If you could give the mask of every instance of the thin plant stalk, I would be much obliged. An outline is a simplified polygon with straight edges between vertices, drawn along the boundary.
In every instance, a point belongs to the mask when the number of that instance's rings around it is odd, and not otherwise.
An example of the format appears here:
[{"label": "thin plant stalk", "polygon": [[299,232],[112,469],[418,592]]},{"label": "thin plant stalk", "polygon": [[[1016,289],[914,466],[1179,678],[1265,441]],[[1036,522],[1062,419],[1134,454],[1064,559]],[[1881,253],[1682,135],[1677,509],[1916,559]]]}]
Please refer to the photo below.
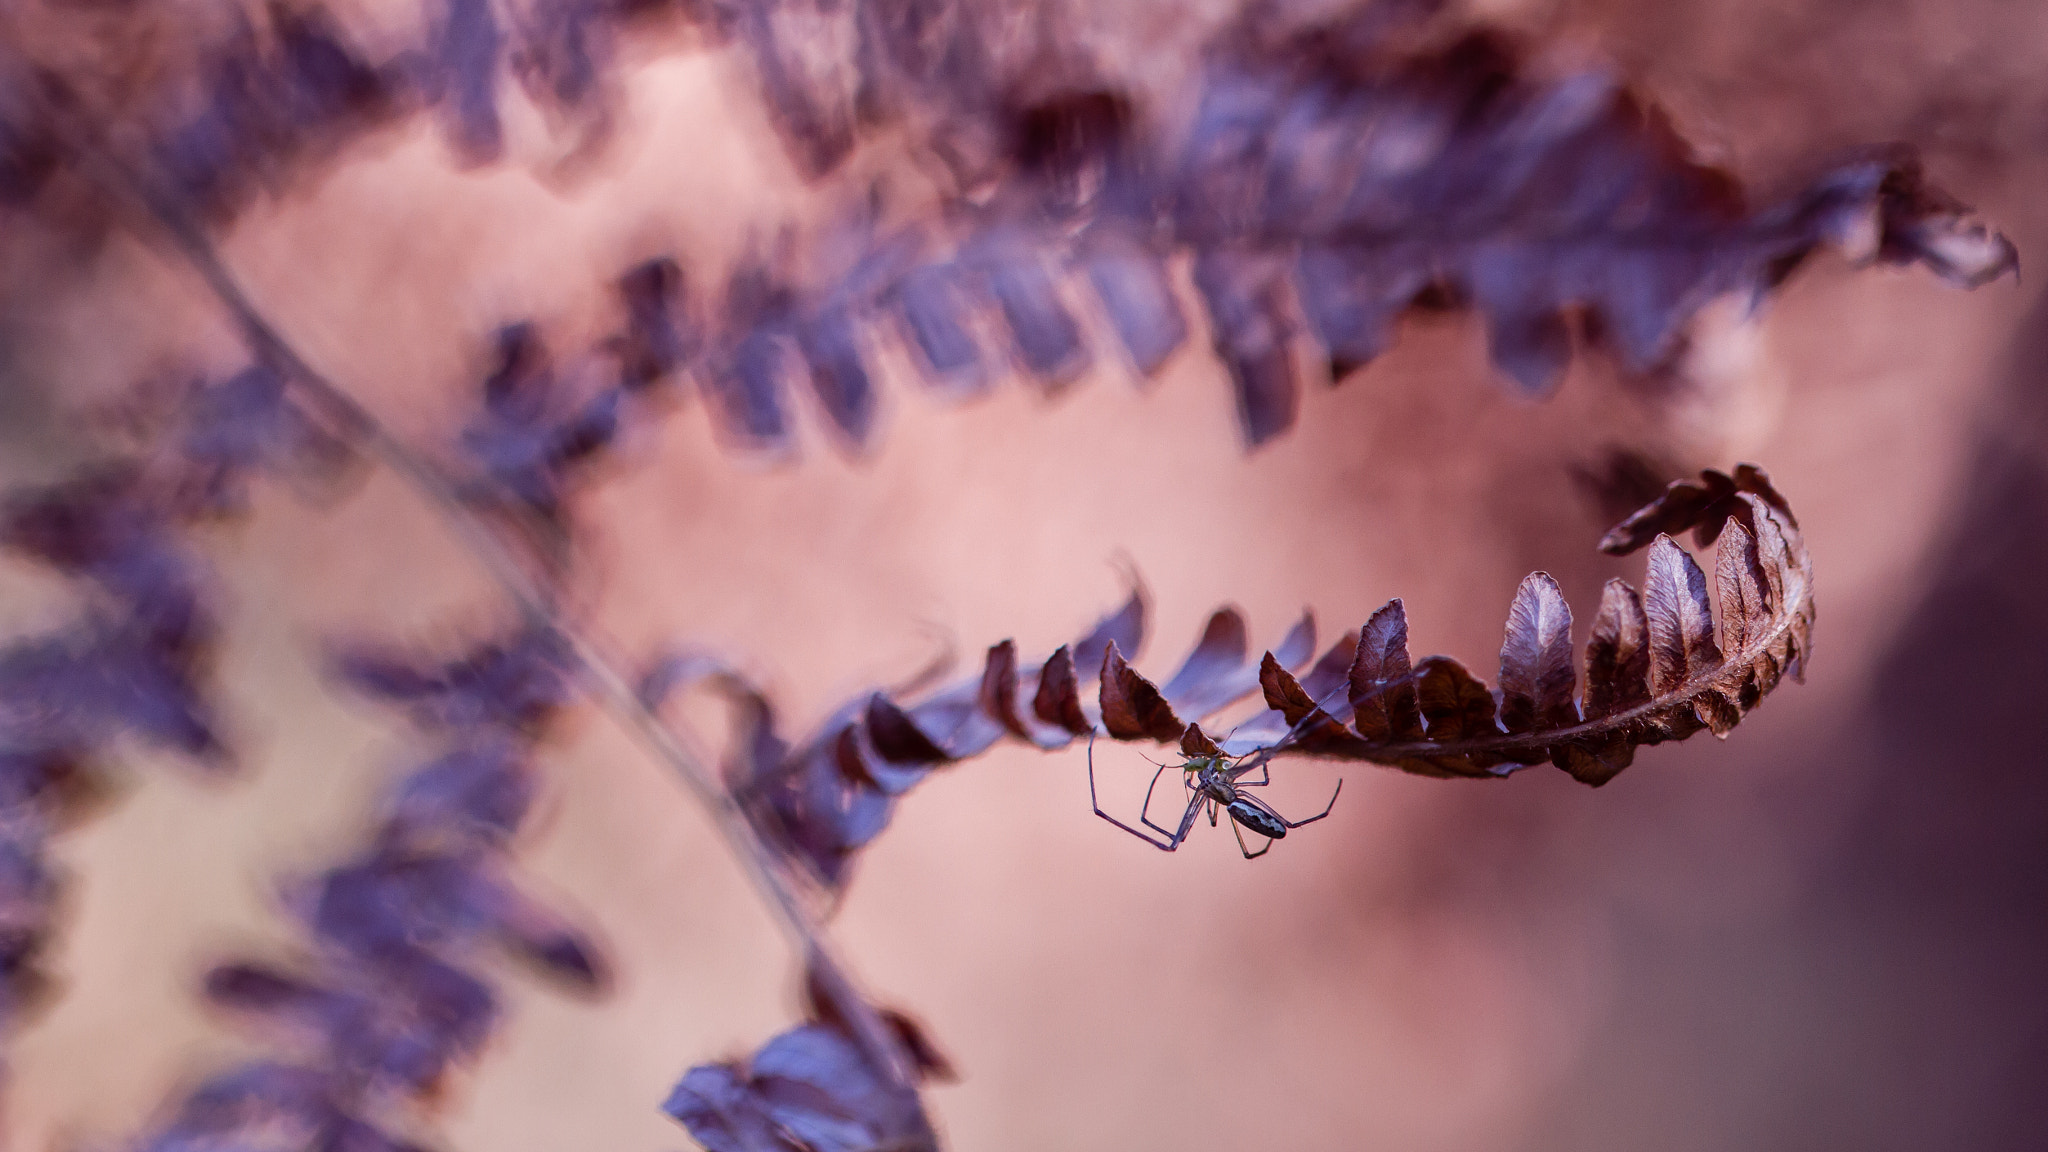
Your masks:
[{"label": "thin plant stalk", "polygon": [[676,776],[706,810],[801,956],[809,975],[847,1018],[866,1054],[899,1086],[915,1090],[914,1064],[897,1036],[868,1001],[832,951],[820,917],[755,830],[740,805],[684,737],[649,709],[618,669],[618,665],[557,611],[551,599],[494,529],[468,507],[451,480],[433,462],[395,436],[354,396],[311,365],[247,296],[189,206],[101,145],[89,121],[59,98],[49,102],[81,167],[97,186],[118,201],[131,201],[171,240],[239,328],[259,360],[269,364],[337,424],[346,438],[422,495],[511,600],[526,623],[561,639],[577,672],[616,723],[652,757]]}]

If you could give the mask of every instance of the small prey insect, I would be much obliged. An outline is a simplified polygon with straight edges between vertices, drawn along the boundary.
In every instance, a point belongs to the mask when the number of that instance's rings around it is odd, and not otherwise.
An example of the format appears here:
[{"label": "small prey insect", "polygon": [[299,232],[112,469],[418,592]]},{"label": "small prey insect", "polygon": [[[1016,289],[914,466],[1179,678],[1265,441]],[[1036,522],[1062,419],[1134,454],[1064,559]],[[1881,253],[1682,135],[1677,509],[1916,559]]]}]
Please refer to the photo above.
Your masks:
[{"label": "small prey insect", "polygon": [[[1170,830],[1149,820],[1149,808],[1157,782],[1170,765],[1161,765],[1148,788],[1140,822],[1163,839],[1120,821],[1102,809],[1096,797],[1091,733],[1088,754],[1091,800],[1096,815],[1165,852],[1175,851],[1190,833],[1205,807],[1212,827],[1219,822],[1219,814],[1227,814],[1243,856],[1249,860],[1263,855],[1289,831],[1328,816],[1342,785],[1341,777],[1325,809],[1313,816],[1290,822],[1272,807],[1247,791],[1271,783],[1267,765],[1278,746],[1258,750],[1240,757],[1230,757],[1194,723],[1189,725],[1181,740],[1183,782],[1189,793],[1188,805],[1176,829]],[[1243,839],[1244,828],[1266,840],[1258,851],[1251,850]],[[1255,769],[1262,774],[1257,782],[1244,779]]]}]

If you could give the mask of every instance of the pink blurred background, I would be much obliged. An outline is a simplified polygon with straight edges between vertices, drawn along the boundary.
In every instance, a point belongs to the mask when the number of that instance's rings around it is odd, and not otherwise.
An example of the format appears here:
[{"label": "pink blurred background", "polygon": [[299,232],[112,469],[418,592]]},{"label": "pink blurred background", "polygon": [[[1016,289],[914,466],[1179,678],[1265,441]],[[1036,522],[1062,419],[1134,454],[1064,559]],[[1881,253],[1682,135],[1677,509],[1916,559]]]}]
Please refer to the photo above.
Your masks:
[{"label": "pink blurred background", "polygon": [[[1550,570],[1585,617],[1606,578],[1641,570],[1594,552],[1604,518],[1572,473],[1625,443],[1686,467],[1763,462],[1799,512],[1819,569],[1819,644],[1807,685],[1782,689],[1729,738],[1655,749],[1598,792],[1545,770],[1483,785],[1350,767],[1336,813],[1249,865],[1220,831],[1162,856],[1091,816],[1081,754],[1002,749],[927,781],[864,860],[835,932],[870,988],[923,1018],[966,1075],[929,1098],[954,1148],[2021,1149],[2048,1145],[2048,766],[2042,759],[2048,621],[2034,575],[2048,555],[2048,319],[2031,280],[1962,294],[1914,272],[1858,270],[1831,256],[1807,266],[1754,324],[1712,317],[1682,394],[1658,398],[1586,360],[1548,403],[1518,402],[1493,383],[1478,322],[1458,314],[1408,319],[1396,350],[1337,389],[1310,393],[1299,429],[1246,458],[1219,367],[1195,342],[1146,388],[1104,366],[1052,400],[1013,380],[979,403],[951,408],[893,372],[876,449],[850,463],[807,424],[802,458],[771,467],[723,452],[696,402],[640,429],[587,501],[583,612],[623,652],[686,640],[723,651],[767,685],[800,731],[850,695],[908,677],[948,641],[967,659],[1004,636],[1043,653],[1118,601],[1125,557],[1150,586],[1156,621],[1141,668],[1168,669],[1218,603],[1238,603],[1269,644],[1306,604],[1331,636],[1396,594],[1407,598],[1415,649],[1491,666],[1507,601],[1527,570]],[[53,958],[66,995],[11,1044],[4,1116],[8,1148],[108,1146],[143,1126],[177,1086],[254,1048],[197,1005],[196,976],[229,946],[288,946],[273,880],[345,854],[409,747],[403,727],[319,683],[318,643],[336,634],[450,643],[498,619],[487,584],[426,509],[384,475],[321,502],[269,487],[245,521],[202,538],[231,611],[224,688],[245,772],[222,786],[139,763],[117,806],[60,842],[73,908]],[[610,277],[656,251],[715,270],[756,231],[817,212],[821,192],[797,186],[734,59],[658,39],[627,48],[621,125],[600,161],[565,175],[537,120],[512,118],[506,165],[462,171],[426,123],[397,126],[239,218],[222,247],[255,296],[309,356],[418,443],[446,444],[501,322],[531,316],[564,348],[602,334]],[[758,902],[687,796],[596,715],[574,717],[548,759],[548,802],[520,857],[536,885],[581,909],[617,959],[616,992],[590,1004],[512,981],[512,1023],[428,1120],[448,1148],[653,1150],[689,1144],[656,1106],[686,1066],[747,1051],[794,1019],[793,965]],[[2048,9],[1994,0],[1630,5],[1472,0],[1467,10],[1575,57],[1604,56],[1669,107],[1687,138],[1763,193],[1792,186],[1849,145],[1903,139],[1922,148],[1930,173],[2033,255],[2048,236]],[[56,216],[16,222],[0,243],[0,474],[48,477],[88,454],[89,430],[139,380],[236,367],[242,354],[214,307],[169,253]],[[1119,74],[1166,91],[1231,6],[1154,1],[1067,15]],[[62,587],[12,564],[0,572],[0,623],[24,628],[61,610]],[[1275,773],[1283,811],[1319,803],[1338,768],[1298,761]],[[1126,745],[1098,756],[1113,803],[1134,806],[1151,767]],[[400,35],[408,13],[364,3],[338,12],[362,36]]]}]

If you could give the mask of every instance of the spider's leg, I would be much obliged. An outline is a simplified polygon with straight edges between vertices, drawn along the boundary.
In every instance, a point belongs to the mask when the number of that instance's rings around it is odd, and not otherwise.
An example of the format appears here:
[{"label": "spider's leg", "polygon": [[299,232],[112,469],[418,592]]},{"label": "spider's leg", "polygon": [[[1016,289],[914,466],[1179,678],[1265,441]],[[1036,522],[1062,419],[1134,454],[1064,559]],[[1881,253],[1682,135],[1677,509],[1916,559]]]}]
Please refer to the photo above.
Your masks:
[{"label": "spider's leg", "polygon": [[1287,821],[1283,816],[1282,821],[1288,829],[1293,829],[1324,818],[1330,814],[1338,794],[1341,792],[1342,779],[1340,778],[1329,802],[1323,810],[1314,816],[1297,821]]},{"label": "spider's leg", "polygon": [[1233,776],[1232,782],[1240,787],[1261,787],[1270,784],[1270,777],[1268,769],[1269,759],[1262,759],[1256,765],[1238,769],[1233,769],[1233,773],[1241,773],[1248,774],[1255,766],[1261,773],[1261,779],[1255,782],[1238,780]]},{"label": "spider's leg", "polygon": [[1199,802],[1192,803],[1182,822],[1180,831],[1164,841],[1156,840],[1152,836],[1117,819],[1100,808],[1097,796],[1092,755],[1093,734],[1091,733],[1088,755],[1088,766],[1091,796],[1091,804],[1096,815],[1153,846],[1167,852],[1174,851],[1185,838],[1187,831],[1192,825]]},{"label": "spider's leg", "polygon": [[1242,826],[1237,821],[1232,820],[1233,832],[1244,858],[1248,860],[1258,858],[1271,850],[1274,840],[1267,839],[1261,849],[1255,852],[1248,849],[1242,837]]},{"label": "spider's leg", "polygon": [[1162,835],[1171,836],[1172,834],[1169,830],[1149,820],[1149,806],[1152,799],[1157,782],[1166,769],[1167,765],[1161,765],[1149,785],[1141,812],[1141,823]]}]

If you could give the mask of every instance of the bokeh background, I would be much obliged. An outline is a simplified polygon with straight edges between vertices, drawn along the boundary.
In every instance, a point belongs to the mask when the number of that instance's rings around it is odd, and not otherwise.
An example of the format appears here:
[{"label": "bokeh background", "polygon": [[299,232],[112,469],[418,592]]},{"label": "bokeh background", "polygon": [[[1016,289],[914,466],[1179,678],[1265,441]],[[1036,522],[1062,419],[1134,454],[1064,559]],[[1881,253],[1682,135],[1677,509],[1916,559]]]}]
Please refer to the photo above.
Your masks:
[{"label": "bokeh background", "polygon": [[[1330,635],[1405,596],[1416,648],[1491,668],[1508,599],[1527,570],[1552,571],[1585,615],[1606,578],[1641,570],[1593,551],[1606,515],[1577,475],[1623,444],[1680,468],[1763,462],[1795,505],[1817,561],[1821,619],[1809,683],[1780,691],[1730,737],[1655,749],[1598,792],[1546,770],[1480,785],[1350,767],[1336,813],[1249,865],[1220,831],[1163,856],[1090,816],[1081,754],[999,749],[920,786],[864,861],[835,931],[870,988],[923,1018],[966,1075],[929,1098],[954,1148],[2027,1149],[2048,1146],[2048,768],[2042,754],[2048,623],[2037,576],[2048,557],[2048,313],[2031,278],[1963,294],[1915,272],[1864,270],[1830,256],[1807,265],[1759,318],[1710,317],[1683,390],[1653,393],[1589,359],[1547,403],[1518,401],[1494,383],[1479,323],[1458,313],[1408,318],[1394,351],[1336,389],[1311,393],[1296,431],[1246,457],[1220,368],[1196,341],[1145,387],[1105,366],[1052,399],[1015,380],[973,405],[947,405],[897,374],[876,448],[850,460],[809,426],[800,458],[766,463],[725,451],[694,401],[639,429],[584,503],[579,611],[621,651],[686,641],[719,650],[766,684],[799,730],[851,695],[908,677],[947,645],[969,658],[1005,635],[1043,653],[1120,599],[1126,562],[1150,587],[1155,625],[1141,668],[1169,668],[1217,604],[1239,603],[1266,644],[1307,604]],[[503,618],[487,583],[426,508],[385,475],[330,493],[262,489],[249,516],[201,537],[231,614],[223,686],[244,771],[216,784],[138,756],[115,804],[59,843],[72,908],[52,960],[66,993],[10,1045],[3,1114],[8,1148],[111,1147],[149,1122],[178,1086],[255,1048],[197,1005],[196,977],[228,948],[289,946],[275,883],[347,853],[409,746],[404,727],[320,683],[320,643],[337,635],[452,645]],[[610,277],[655,251],[713,270],[824,195],[797,182],[734,55],[654,34],[625,48],[619,120],[601,155],[565,166],[537,115],[511,114],[506,163],[464,168],[428,123],[387,128],[240,215],[221,246],[256,298],[311,357],[419,444],[445,444],[464,418],[497,324],[532,316],[565,348],[603,334]],[[596,715],[572,717],[547,757],[547,810],[520,855],[536,886],[576,907],[610,947],[620,978],[608,999],[581,1003],[514,981],[512,1022],[430,1119],[449,1149],[685,1148],[657,1105],[686,1066],[752,1049],[795,1017],[793,965],[763,910],[686,795]],[[1464,9],[1571,59],[1605,58],[1669,108],[1685,136],[1768,198],[1855,144],[1902,139],[2031,259],[2048,239],[2048,10],[2019,1],[1624,4],[1483,0]],[[7,220],[0,269],[0,471],[10,482],[58,475],[97,450],[138,384],[237,367],[243,353],[174,255],[62,209]],[[1063,14],[1114,72],[1166,94],[1232,5],[1154,0]],[[64,609],[62,586],[12,565],[0,574],[0,619],[26,628]],[[1126,745],[1099,755],[1109,803],[1135,806],[1151,767]],[[1319,804],[1338,769],[1302,761],[1275,773],[1283,811]],[[361,37],[404,36],[418,15],[366,2],[336,12]],[[206,23],[203,5],[155,17]]]}]

